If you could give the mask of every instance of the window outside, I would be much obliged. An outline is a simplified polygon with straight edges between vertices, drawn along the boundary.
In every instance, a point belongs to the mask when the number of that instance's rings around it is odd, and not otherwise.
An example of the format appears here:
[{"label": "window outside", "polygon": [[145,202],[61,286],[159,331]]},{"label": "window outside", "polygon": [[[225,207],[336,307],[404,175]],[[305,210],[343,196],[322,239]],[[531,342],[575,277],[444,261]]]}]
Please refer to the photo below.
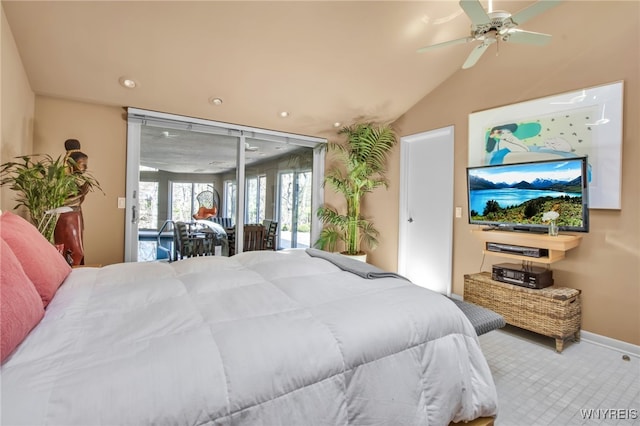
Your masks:
[{"label": "window outside", "polygon": [[199,204],[196,197],[202,191],[210,190],[212,185],[207,183],[177,182],[171,182],[171,198],[170,202],[171,208],[171,220],[176,221],[189,222],[193,220],[192,216],[196,213],[199,207]]},{"label": "window outside", "polygon": [[237,189],[235,181],[229,181],[224,181],[224,200],[225,198],[224,206],[224,217],[235,218],[236,208]]},{"label": "window outside", "polygon": [[311,206],[312,184],[312,171],[302,171],[300,172],[285,172],[280,174],[279,185],[280,196],[279,199],[279,226],[280,230],[279,235],[279,248],[306,248],[310,247],[310,234],[312,215]]},{"label": "window outside", "polygon": [[158,225],[158,182],[139,182],[139,215],[140,213],[138,224],[139,229],[157,229]]},{"label": "window outside", "polygon": [[265,218],[266,181],[266,176],[258,176],[254,177],[246,178],[246,208],[245,223],[261,223]]}]

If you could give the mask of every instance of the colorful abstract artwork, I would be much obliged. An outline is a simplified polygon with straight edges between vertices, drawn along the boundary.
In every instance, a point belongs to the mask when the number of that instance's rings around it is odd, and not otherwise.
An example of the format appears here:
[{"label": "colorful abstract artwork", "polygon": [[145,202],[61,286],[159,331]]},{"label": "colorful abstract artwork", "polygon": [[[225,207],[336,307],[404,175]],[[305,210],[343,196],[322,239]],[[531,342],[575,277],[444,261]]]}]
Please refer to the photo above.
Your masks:
[{"label": "colorful abstract artwork", "polygon": [[622,81],[611,84],[543,98],[470,114],[469,119],[469,166],[516,163],[588,156],[590,172],[589,193],[589,208],[620,209],[620,199],[622,124]]}]

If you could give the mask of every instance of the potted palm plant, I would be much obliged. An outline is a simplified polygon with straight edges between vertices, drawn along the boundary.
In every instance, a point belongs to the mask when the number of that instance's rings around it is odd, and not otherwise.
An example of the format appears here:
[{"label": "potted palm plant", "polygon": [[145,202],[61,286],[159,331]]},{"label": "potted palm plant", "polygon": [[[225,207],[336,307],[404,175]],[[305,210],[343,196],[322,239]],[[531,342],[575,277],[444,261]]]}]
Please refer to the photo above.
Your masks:
[{"label": "potted palm plant", "polygon": [[314,246],[334,252],[338,242],[344,242],[344,254],[352,256],[367,256],[360,248],[363,242],[371,249],[375,249],[378,243],[379,232],[375,229],[372,223],[361,215],[361,202],[364,195],[381,186],[388,187],[388,182],[385,176],[387,156],[398,140],[394,129],[388,124],[360,123],[342,128],[337,134],[347,136],[343,142],[330,142],[327,149],[337,155],[338,165],[330,169],[325,176],[324,185],[329,184],[335,191],[343,196],[346,202],[346,211],[340,213],[336,208],[326,205],[321,206],[316,213],[325,226]]},{"label": "potted palm plant", "polygon": [[14,208],[24,206],[29,213],[31,221],[45,238],[52,242],[56,222],[55,218],[60,213],[64,212],[64,206],[71,200],[78,196],[81,188],[88,190],[95,188],[101,189],[97,180],[90,173],[70,173],[68,163],[73,164],[73,160],[62,156],[55,159],[48,155],[36,155],[20,156],[21,162],[8,162],[0,165],[0,186],[7,185],[18,194],[16,198],[17,204]]}]

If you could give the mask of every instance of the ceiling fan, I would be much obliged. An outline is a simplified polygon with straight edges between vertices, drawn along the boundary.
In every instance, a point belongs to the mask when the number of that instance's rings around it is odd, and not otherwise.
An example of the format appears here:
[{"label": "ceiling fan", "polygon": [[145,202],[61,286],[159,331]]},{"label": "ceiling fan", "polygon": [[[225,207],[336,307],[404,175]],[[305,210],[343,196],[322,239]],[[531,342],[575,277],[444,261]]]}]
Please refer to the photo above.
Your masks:
[{"label": "ceiling fan", "polygon": [[256,146],[252,146],[247,142],[245,142],[245,146],[244,148],[245,152],[254,152],[258,150],[260,148]]},{"label": "ceiling fan", "polygon": [[163,138],[176,138],[180,136],[176,134],[172,134],[168,131],[162,131],[161,134]]},{"label": "ceiling fan", "polygon": [[508,12],[499,10],[487,12],[478,0],[460,0],[460,6],[472,22],[470,36],[463,38],[448,41],[424,47],[417,50],[418,53],[441,47],[475,41],[481,41],[481,45],[474,47],[461,68],[465,69],[473,67],[489,46],[500,41],[538,45],[545,45],[550,41],[551,35],[518,29],[519,25],[557,5],[562,0],[541,0],[520,11],[513,15]]}]

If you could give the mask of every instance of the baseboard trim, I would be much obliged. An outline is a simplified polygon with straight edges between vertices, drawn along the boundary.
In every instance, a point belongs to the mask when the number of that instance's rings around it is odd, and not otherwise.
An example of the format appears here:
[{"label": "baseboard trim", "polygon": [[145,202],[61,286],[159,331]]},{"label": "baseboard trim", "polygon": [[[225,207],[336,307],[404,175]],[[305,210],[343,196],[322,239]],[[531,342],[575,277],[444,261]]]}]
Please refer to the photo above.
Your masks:
[{"label": "baseboard trim", "polygon": [[640,346],[629,343],[593,333],[587,331],[581,330],[581,340],[589,343],[598,345],[630,355],[635,357],[640,358]]}]

